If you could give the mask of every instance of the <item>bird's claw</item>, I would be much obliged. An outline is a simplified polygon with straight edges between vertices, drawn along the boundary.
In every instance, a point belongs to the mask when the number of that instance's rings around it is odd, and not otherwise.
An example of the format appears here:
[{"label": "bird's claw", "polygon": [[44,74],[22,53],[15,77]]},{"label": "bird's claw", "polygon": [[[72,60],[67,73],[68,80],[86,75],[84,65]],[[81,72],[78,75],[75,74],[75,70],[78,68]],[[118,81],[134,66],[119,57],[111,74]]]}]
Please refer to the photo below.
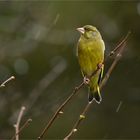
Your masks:
[{"label": "bird's claw", "polygon": [[100,63],[97,65],[99,70],[100,69],[102,68],[104,64],[102,63]]},{"label": "bird's claw", "polygon": [[84,84],[88,85],[90,81],[90,79],[86,77],[84,77]]}]

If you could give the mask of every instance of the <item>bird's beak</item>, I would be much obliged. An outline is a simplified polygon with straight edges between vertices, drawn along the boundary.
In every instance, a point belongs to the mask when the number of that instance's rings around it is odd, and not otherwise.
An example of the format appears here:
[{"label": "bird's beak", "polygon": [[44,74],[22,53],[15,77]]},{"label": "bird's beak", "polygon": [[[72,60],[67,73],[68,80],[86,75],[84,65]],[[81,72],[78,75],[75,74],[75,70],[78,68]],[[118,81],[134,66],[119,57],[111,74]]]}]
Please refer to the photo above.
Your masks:
[{"label": "bird's beak", "polygon": [[77,28],[77,32],[78,31],[82,34],[84,34],[85,31],[83,27],[79,28]]}]

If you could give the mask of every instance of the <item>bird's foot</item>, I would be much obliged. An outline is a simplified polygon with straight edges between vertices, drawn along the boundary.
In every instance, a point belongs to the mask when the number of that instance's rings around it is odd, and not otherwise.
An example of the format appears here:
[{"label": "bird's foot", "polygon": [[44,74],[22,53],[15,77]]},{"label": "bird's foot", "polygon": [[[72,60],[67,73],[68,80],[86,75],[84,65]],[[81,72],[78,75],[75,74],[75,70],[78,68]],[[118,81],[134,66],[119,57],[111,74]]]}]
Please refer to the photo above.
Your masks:
[{"label": "bird's foot", "polygon": [[102,63],[98,63],[97,67],[99,68],[97,69],[101,69],[102,68],[104,64]]},{"label": "bird's foot", "polygon": [[90,81],[90,79],[85,76],[84,79],[83,83],[84,81],[84,84],[88,85]]}]

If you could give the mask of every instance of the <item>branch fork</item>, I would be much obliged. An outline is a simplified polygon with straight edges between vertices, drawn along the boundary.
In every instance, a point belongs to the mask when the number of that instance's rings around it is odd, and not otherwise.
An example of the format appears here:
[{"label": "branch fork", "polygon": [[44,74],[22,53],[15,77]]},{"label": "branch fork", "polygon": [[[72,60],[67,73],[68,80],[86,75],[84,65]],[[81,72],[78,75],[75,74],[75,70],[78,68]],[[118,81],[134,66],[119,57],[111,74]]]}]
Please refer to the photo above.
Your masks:
[{"label": "branch fork", "polygon": [[[62,104],[57,110],[43,130],[38,138],[38,140],[42,139],[47,132],[48,130],[54,122],[58,116],[59,114],[63,114],[64,113],[60,113],[67,104],[68,102],[72,100],[73,97],[77,94],[80,89],[84,87],[84,85],[85,85],[89,84],[90,80],[90,78],[94,76],[98,71],[100,69],[101,69],[104,64],[104,63],[100,65],[99,65],[95,71],[88,77],[84,77],[83,82],[78,86],[76,86],[72,93]],[[108,56],[106,57],[105,61],[110,57],[116,55],[114,60],[112,64],[107,72],[104,77],[99,86],[101,90],[104,85],[105,85],[117,63],[120,59],[122,55],[122,53],[124,49],[126,46],[126,42],[128,38],[128,37],[130,34],[130,32],[128,32],[128,33],[124,39],[120,42],[114,50],[110,52]],[[89,109],[93,102],[91,102],[87,104],[80,116],[74,125],[72,129],[69,133],[64,139],[65,140],[67,140],[71,138],[73,134],[74,133],[78,131],[78,128],[81,122],[85,119],[85,115]]]}]

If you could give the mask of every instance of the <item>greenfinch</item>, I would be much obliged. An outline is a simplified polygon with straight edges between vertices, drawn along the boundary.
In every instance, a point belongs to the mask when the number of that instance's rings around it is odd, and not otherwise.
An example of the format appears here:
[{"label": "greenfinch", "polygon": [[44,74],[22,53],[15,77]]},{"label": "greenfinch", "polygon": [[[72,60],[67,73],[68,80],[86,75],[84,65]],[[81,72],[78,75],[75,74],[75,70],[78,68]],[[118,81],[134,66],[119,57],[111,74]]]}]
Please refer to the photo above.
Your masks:
[{"label": "greenfinch", "polygon": [[80,28],[77,28],[81,35],[77,45],[77,53],[78,59],[81,69],[84,78],[90,77],[98,68],[98,66],[101,66],[99,70],[90,78],[88,85],[89,88],[88,101],[91,102],[94,100],[98,103],[100,103],[102,99],[101,96],[99,86],[103,73],[104,65],[103,66],[104,58],[105,45],[100,33],[97,29],[97,28],[91,25],[86,25]]}]

